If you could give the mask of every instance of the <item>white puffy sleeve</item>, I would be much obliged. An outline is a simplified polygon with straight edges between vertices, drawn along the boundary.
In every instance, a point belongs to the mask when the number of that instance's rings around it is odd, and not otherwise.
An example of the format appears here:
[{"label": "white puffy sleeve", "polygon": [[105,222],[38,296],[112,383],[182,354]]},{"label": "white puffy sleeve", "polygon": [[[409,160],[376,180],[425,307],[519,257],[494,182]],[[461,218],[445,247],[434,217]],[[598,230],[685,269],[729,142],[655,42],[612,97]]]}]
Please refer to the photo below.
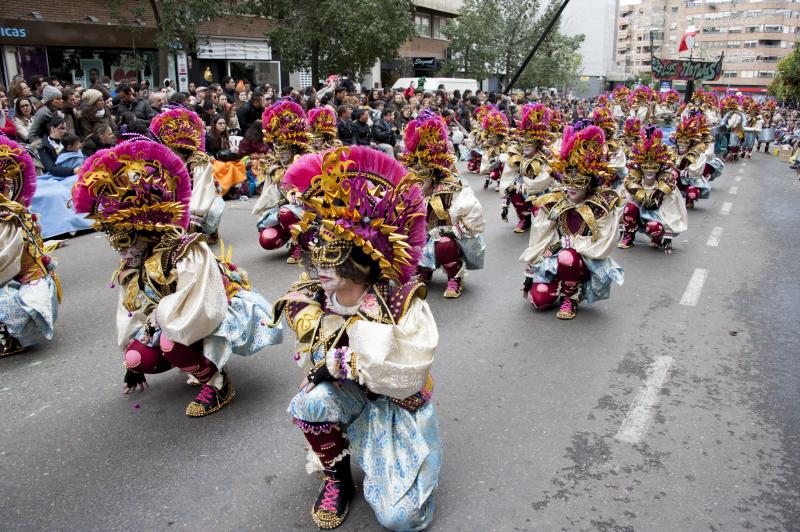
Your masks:
[{"label": "white puffy sleeve", "polygon": [[705,153],[698,156],[694,163],[690,165],[687,169],[690,176],[694,177],[698,177],[703,175],[706,164],[707,159]]},{"label": "white puffy sleeve", "polygon": [[612,155],[609,161],[609,166],[613,171],[619,175],[627,166],[627,159],[624,150],[621,148],[619,148],[616,153]]},{"label": "white puffy sleeve", "polygon": [[688,215],[684,200],[678,187],[674,187],[670,194],[663,196],[661,204],[659,208],[659,213],[664,221],[668,230],[675,234],[684,233],[688,228]]},{"label": "white puffy sleeve", "polygon": [[518,164],[514,164],[508,163],[508,154],[501,154],[501,160],[504,156],[505,158],[503,171],[501,175],[500,182],[500,186],[502,190],[505,190],[506,188],[514,183],[519,174],[519,168]]},{"label": "white puffy sleeve", "polygon": [[451,221],[454,225],[459,224],[471,236],[475,236],[484,232],[485,228],[485,224],[482,206],[474,193],[473,189],[468,186],[464,186],[454,197],[449,210]]},{"label": "white puffy sleeve", "polygon": [[252,213],[260,217],[268,210],[278,205],[283,198],[283,196],[277,185],[269,182],[270,181],[265,181],[263,185],[262,192],[253,208]]},{"label": "white puffy sleeve", "polygon": [[[403,400],[413,395],[425,387],[439,339],[438,330],[427,302],[415,297],[409,308],[396,325],[392,325],[360,320],[354,322],[347,329],[351,356],[355,358],[358,382],[375,393]],[[326,361],[330,364],[330,355]]]},{"label": "white puffy sleeve", "polygon": [[550,244],[558,240],[558,237],[556,229],[557,225],[555,220],[551,220],[547,215],[544,209],[540,209],[533,220],[529,238],[529,244],[526,250],[521,255],[519,260],[530,265],[535,264],[542,260],[544,252]]},{"label": "white puffy sleeve", "polygon": [[216,188],[214,182],[213,167],[210,161],[205,162],[195,165],[192,171],[193,183],[192,188],[192,192],[189,206],[190,214],[201,218],[205,217],[212,205],[217,195]]},{"label": "white puffy sleeve", "polygon": [[228,304],[221,274],[216,258],[208,245],[202,242],[192,244],[186,254],[176,265],[178,276],[176,292],[161,299],[156,310],[156,319],[162,331],[170,340],[187,346],[204,338],[213,332],[222,322],[226,314]]},{"label": "white puffy sleeve", "polygon": [[524,177],[524,190],[527,195],[537,195],[546,191],[553,181],[549,171],[549,167],[542,165],[542,168],[537,176],[533,178]]},{"label": "white puffy sleeve", "polygon": [[24,247],[24,241],[21,228],[11,220],[0,222],[0,285],[3,285],[14,278],[20,272],[21,266],[21,258]]},{"label": "white puffy sleeve", "polygon": [[616,247],[618,236],[618,228],[621,211],[621,207],[617,207],[610,212],[603,221],[599,223],[597,238],[593,241],[591,236],[571,236],[572,247],[581,255],[585,258],[592,259],[606,259]]}]

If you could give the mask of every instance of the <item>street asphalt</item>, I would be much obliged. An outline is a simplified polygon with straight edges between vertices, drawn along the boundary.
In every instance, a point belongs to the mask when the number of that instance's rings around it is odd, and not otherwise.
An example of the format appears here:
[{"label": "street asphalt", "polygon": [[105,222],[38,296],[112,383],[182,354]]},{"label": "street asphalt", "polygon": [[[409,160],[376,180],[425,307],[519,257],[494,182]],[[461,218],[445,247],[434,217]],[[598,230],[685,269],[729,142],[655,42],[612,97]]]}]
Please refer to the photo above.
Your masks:
[{"label": "street asphalt", "polygon": [[[681,531],[800,530],[800,356],[799,181],[786,165],[770,155],[756,154],[752,160],[729,165],[712,186],[712,196],[689,213],[690,229],[676,239],[672,257],[649,248],[641,236],[636,247],[612,255],[625,269],[625,285],[613,288],[610,300],[580,307],[575,321],[557,321],[554,310],[538,314],[519,296],[523,270],[517,259],[528,240],[499,219],[499,194],[483,190],[481,177],[466,174],[486,209],[486,269],[470,273],[461,299],[443,300],[444,276],[437,272],[428,297],[442,336],[434,367],[435,395],[445,451],[433,531]],[[292,359],[292,338],[249,359],[235,358],[229,366],[238,397],[224,410],[203,419],[186,418],[184,408],[195,392],[176,370],[149,378],[149,391],[122,395],[122,357],[115,345],[114,319],[116,292],[107,286],[118,261],[102,236],[88,233],[68,240],[56,253],[64,292],[54,340],[28,353],[0,360],[0,530],[264,530],[269,531],[314,530],[309,511],[320,482],[304,472],[304,438],[290,422],[285,409],[302,376]],[[285,264],[285,252],[265,252],[258,245],[251,201],[228,202],[220,233],[258,289],[273,302],[297,278],[299,268]],[[380,530],[368,505],[359,495],[342,530]]]}]

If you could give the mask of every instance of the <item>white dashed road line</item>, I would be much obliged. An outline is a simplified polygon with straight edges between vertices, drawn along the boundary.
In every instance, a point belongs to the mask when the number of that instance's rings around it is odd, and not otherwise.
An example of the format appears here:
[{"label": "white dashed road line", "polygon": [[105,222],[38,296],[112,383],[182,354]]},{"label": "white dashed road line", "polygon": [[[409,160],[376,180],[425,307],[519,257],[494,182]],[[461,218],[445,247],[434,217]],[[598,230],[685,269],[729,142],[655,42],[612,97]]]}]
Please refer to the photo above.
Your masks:
[{"label": "white dashed road line", "polygon": [[708,270],[699,268],[695,269],[691,278],[686,288],[680,301],[680,305],[691,306],[696,306],[708,275]]},{"label": "white dashed road line", "polygon": [[743,176],[739,175],[740,176],[736,176],[734,179],[735,182],[741,182]]},{"label": "white dashed road line", "polygon": [[723,227],[718,226],[713,228],[711,233],[705,245],[712,247],[716,247],[719,245],[720,241],[723,231]]},{"label": "white dashed road line", "polygon": [[640,442],[646,433],[652,420],[654,407],[658,404],[660,391],[665,382],[674,359],[669,356],[659,356],[653,363],[648,372],[647,379],[633,402],[615,437],[618,441],[636,444]]},{"label": "white dashed road line", "polygon": [[738,186],[732,186],[729,191],[729,194],[734,195],[738,193]]},{"label": "white dashed road line", "polygon": [[730,202],[724,202],[721,208],[720,214],[723,215],[729,215],[731,211],[733,204]]}]

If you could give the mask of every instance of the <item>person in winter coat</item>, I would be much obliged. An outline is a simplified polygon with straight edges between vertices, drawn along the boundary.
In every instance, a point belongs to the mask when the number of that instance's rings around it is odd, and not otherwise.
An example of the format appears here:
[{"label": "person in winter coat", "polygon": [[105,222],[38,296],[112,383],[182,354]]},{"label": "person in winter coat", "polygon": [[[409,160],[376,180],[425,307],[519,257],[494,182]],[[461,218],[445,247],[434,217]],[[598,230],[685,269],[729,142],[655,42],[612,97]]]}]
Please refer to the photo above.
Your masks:
[{"label": "person in winter coat", "polygon": [[354,112],[354,118],[351,123],[352,137],[352,144],[370,146],[372,141],[370,128],[368,124],[369,113],[367,108],[361,108]]},{"label": "person in winter coat", "polygon": [[52,86],[46,85],[43,90],[42,99],[41,98],[42,105],[36,112],[33,118],[29,131],[29,142],[32,143],[46,136],[48,131],[47,128],[48,121],[55,116],[63,116],[61,109],[63,105],[63,96],[60,90]]},{"label": "person in winter coat", "polygon": [[115,142],[115,136],[111,127],[106,124],[106,123],[96,123],[94,131],[84,142],[82,150],[84,154],[88,157],[102,149],[107,149],[113,147]]},{"label": "person in winter coat", "polygon": [[82,95],[81,113],[79,121],[79,126],[82,132],[86,135],[93,135],[98,125],[103,125],[113,130],[115,125],[110,109],[105,101],[101,91],[94,89],[88,89]]}]

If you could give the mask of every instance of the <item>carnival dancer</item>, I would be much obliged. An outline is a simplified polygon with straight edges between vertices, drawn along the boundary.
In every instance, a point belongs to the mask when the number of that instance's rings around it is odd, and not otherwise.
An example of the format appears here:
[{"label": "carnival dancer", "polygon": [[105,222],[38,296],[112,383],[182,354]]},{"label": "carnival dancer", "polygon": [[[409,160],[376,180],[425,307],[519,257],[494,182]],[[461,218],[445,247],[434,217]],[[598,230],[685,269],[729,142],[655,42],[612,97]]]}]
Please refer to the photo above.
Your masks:
[{"label": "carnival dancer", "polygon": [[672,254],[672,244],[674,237],[688,228],[688,216],[684,201],[677,186],[677,172],[673,165],[674,154],[663,141],[663,132],[654,125],[641,132],[640,141],[633,146],[629,166],[629,173],[625,181],[626,195],[626,202],[623,208],[622,226],[622,234],[618,247],[625,249],[633,246],[637,232],[642,232],[650,238],[650,247],[663,249],[666,254]]},{"label": "carnival dancer", "polygon": [[762,143],[765,144],[764,152],[768,154],[770,144],[774,139],[773,121],[774,115],[777,109],[777,101],[773,98],[767,98],[767,99],[762,107],[762,117],[763,119],[762,130],[767,130],[762,134],[758,135],[756,151],[760,151]]},{"label": "carnival dancer", "polygon": [[503,194],[501,220],[508,222],[509,203],[515,209],[518,219],[514,232],[519,233],[527,232],[531,225],[531,214],[535,215],[538,208],[532,205],[533,200],[547,191],[552,182],[549,170],[549,160],[552,154],[549,148],[555,137],[551,130],[552,110],[541,104],[528,104],[522,107],[520,120],[508,152],[501,157],[505,165],[501,183]]},{"label": "carnival dancer", "polygon": [[110,244],[120,255],[120,264],[112,279],[111,287],[119,285],[119,301],[116,319],[118,344],[123,352],[126,371],[124,382],[125,393],[146,387],[146,374],[160,373],[175,367],[187,372],[201,385],[199,392],[186,408],[186,416],[199,417],[216,412],[232,400],[235,394],[227,366],[231,353],[248,357],[266,346],[281,342],[281,330],[270,328],[272,309],[268,302],[251,287],[246,273],[231,263],[229,255],[220,259],[213,254],[202,233],[189,233],[191,189],[189,175],[182,161],[166,147],[147,139],[120,144],[111,150],[101,150],[86,160],[72,192],[75,210],[94,220],[94,229],[105,234]]},{"label": "carnival dancer", "polygon": [[155,116],[150,124],[150,131],[153,137],[173,151],[187,166],[191,180],[192,191],[189,208],[191,218],[188,230],[205,234],[209,243],[216,243],[218,239],[218,229],[224,209],[224,201],[217,191],[211,160],[205,151],[205,142],[206,132],[204,124],[197,114],[182,107],[174,107]]},{"label": "carnival dancer", "polygon": [[493,180],[495,184],[495,192],[500,190],[500,180],[503,170],[503,164],[499,158],[507,149],[510,130],[508,118],[505,113],[498,110],[492,110],[483,118],[481,143],[483,150],[483,154],[481,163],[480,174],[487,175],[483,188],[487,189]]},{"label": "carnival dancer", "polygon": [[599,127],[591,125],[589,121],[582,121],[565,129],[560,153],[551,164],[552,176],[561,184],[555,191],[538,198],[535,203],[540,209],[533,221],[528,247],[519,259],[526,264],[523,292],[527,300],[538,310],[548,309],[562,300],[557,316],[560,320],[575,318],[579,302],[585,300],[589,303],[609,297],[611,283],[622,284],[624,277],[623,269],[609,256],[615,247],[619,225],[621,197],[608,186],[614,175],[608,164],[604,133]]},{"label": "carnival dancer", "polygon": [[617,124],[618,129],[622,127],[625,121],[630,115],[630,108],[629,103],[630,89],[624,85],[619,84],[612,90],[612,99],[614,103],[613,107],[611,108],[613,117]]},{"label": "carnival dancer", "polygon": [[622,135],[622,147],[626,155],[626,160],[630,158],[631,148],[641,139],[642,121],[635,117],[631,117],[627,119],[626,118]]},{"label": "carnival dancer", "polygon": [[617,125],[608,109],[604,107],[595,107],[590,116],[592,123],[603,130],[607,152],[607,156],[609,163],[609,168],[613,171],[614,176],[609,186],[616,189],[621,193],[622,188],[622,184],[627,174],[627,159],[624,145],[617,138]]},{"label": "carnival dancer", "polygon": [[745,136],[742,146],[742,158],[750,159],[757,139],[763,127],[764,121],[762,117],[760,104],[751,97],[744,98],[744,113],[746,117],[744,129]]},{"label": "carnival dancer", "polygon": [[274,151],[267,156],[266,177],[261,194],[252,211],[258,218],[259,242],[264,249],[275,250],[289,244],[289,256],[286,263],[297,264],[302,257],[302,248],[291,239],[290,228],[302,215],[302,208],[285,195],[280,186],[281,179],[288,168],[298,157],[311,151],[310,143],[311,139],[305,113],[298,104],[290,100],[282,100],[265,109],[262,118],[265,140],[273,145]]},{"label": "carnival dancer", "polygon": [[705,92],[702,87],[695,89],[689,101],[681,106],[681,110],[679,114],[679,120],[686,118],[699,112],[702,113],[706,110],[708,101],[705,96]]},{"label": "carnival dancer", "polygon": [[654,122],[662,131],[666,137],[672,132],[675,122],[681,100],[679,93],[672,89],[662,93],[654,93]]},{"label": "carnival dancer", "polygon": [[641,120],[644,125],[650,124],[655,119],[654,110],[654,100],[657,96],[649,86],[640,85],[635,87],[629,97],[630,114]]},{"label": "carnival dancer", "polygon": [[721,104],[722,109],[725,114],[719,124],[725,127],[728,134],[728,140],[727,151],[725,154],[725,160],[733,162],[738,161],[744,137],[744,128],[747,124],[746,117],[742,111],[741,105],[742,101],[741,97],[736,95],[730,95],[722,99]]},{"label": "carnival dancer", "polygon": [[466,146],[470,149],[469,160],[467,165],[468,171],[476,174],[480,172],[482,155],[483,151],[481,143],[482,137],[482,126],[484,117],[490,112],[496,108],[489,104],[479,106],[476,110],[474,117],[471,121],[471,130],[465,142]]},{"label": "carnival dancer", "polygon": [[308,120],[311,136],[311,149],[316,152],[324,151],[328,149],[342,146],[342,142],[338,138],[337,121],[335,112],[330,107],[324,106],[319,106],[308,111]]},{"label": "carnival dancer", "polygon": [[351,458],[364,472],[363,494],[382,526],[395,531],[423,530],[432,522],[435,490],[443,457],[436,413],[431,398],[434,385],[429,372],[438,342],[437,327],[425,299],[425,284],[412,280],[425,242],[425,205],[422,190],[400,163],[376,150],[354,146],[303,156],[284,174],[284,186],[296,189],[306,213],[293,229],[298,239],[309,242],[309,272],[275,303],[275,317],[283,317],[297,336],[295,359],[306,375],[287,410],[310,444],[308,471],[321,470],[324,480],[310,514],[314,522],[321,529],[337,528],[346,518],[356,490],[351,473]]},{"label": "carnival dancer", "polygon": [[55,263],[46,253],[36,215],[32,214],[29,209],[36,187],[36,172],[33,160],[24,148],[0,134],[0,357],[21,353],[44,339],[52,339],[61,294],[59,281],[55,271]]},{"label": "carnival dancer", "polygon": [[444,298],[458,298],[463,291],[465,271],[482,269],[484,264],[485,243],[481,235],[485,228],[482,206],[469,185],[457,175],[454,164],[455,160],[446,125],[441,117],[429,111],[423,111],[418,118],[409,122],[404,131],[405,152],[402,157],[403,164],[419,179],[425,198],[426,208],[426,224],[428,235],[419,265],[419,279],[429,285],[435,269],[441,267],[448,277]]},{"label": "carnival dancer", "polygon": [[687,209],[693,208],[697,200],[709,198],[710,188],[707,177],[707,156],[706,151],[711,140],[709,129],[702,113],[697,114],[682,118],[673,136],[677,154],[675,164],[679,174],[678,186],[685,196]]},{"label": "carnival dancer", "polygon": [[719,99],[715,93],[708,91],[703,93],[704,102],[703,109],[703,113],[709,128],[715,127],[720,121],[722,117],[720,110],[720,103]]}]

